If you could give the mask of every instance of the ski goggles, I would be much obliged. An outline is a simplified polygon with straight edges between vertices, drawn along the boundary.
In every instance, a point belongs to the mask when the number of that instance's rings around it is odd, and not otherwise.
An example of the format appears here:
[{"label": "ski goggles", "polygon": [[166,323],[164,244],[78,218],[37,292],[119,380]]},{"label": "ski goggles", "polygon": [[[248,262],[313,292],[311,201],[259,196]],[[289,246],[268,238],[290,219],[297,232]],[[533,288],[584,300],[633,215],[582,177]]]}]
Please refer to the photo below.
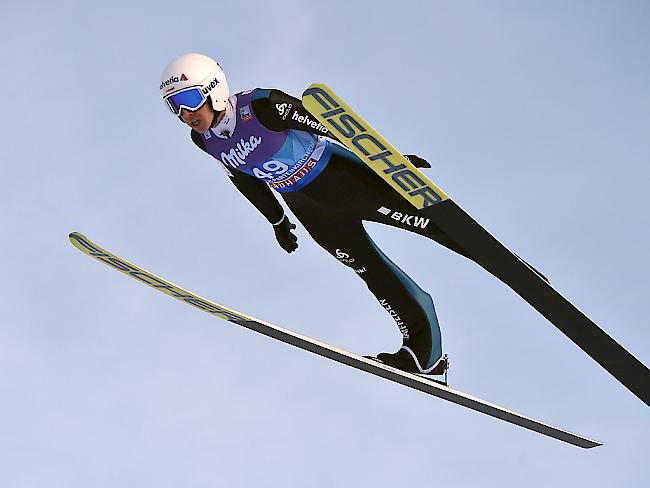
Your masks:
[{"label": "ski goggles", "polygon": [[202,93],[199,88],[190,88],[171,95],[165,98],[166,104],[173,114],[179,116],[183,108],[194,111],[200,108],[207,99]]}]

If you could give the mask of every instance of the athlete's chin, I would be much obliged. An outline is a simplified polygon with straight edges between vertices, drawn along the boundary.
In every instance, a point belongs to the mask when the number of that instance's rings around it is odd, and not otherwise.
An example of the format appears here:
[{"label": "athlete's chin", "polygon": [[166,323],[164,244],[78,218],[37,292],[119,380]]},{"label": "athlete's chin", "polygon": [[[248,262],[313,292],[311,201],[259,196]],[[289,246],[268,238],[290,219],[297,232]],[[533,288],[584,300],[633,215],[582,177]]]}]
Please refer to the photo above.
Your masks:
[{"label": "athlete's chin", "polygon": [[187,125],[197,132],[202,133],[206,131],[209,127],[209,124],[201,123],[196,124],[188,123]]}]

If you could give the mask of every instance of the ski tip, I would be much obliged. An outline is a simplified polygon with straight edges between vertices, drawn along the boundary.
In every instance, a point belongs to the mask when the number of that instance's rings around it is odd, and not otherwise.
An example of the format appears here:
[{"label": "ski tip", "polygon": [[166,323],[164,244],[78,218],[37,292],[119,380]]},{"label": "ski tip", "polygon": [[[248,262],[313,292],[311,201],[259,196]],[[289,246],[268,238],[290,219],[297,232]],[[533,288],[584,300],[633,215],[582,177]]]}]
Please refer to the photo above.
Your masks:
[{"label": "ski tip", "polygon": [[310,94],[311,92],[326,89],[324,90],[329,90],[328,86],[324,83],[313,83],[304,91],[302,96],[304,97]]},{"label": "ski tip", "polygon": [[74,246],[80,249],[87,246],[84,245],[90,241],[82,234],[78,232],[71,232],[68,236],[70,243]]}]

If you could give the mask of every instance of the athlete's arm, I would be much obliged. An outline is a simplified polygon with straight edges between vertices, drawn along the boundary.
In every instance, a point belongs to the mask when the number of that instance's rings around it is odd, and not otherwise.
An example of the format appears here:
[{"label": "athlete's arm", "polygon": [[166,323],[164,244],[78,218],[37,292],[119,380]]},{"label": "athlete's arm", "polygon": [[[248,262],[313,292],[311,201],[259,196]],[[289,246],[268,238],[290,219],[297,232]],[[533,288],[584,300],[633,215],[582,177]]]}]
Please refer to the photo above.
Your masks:
[{"label": "athlete's arm", "polygon": [[[285,214],[283,209],[266,183],[243,172],[235,171],[231,171],[223,166],[235,187],[245,196],[272,225],[276,239],[281,247],[287,252],[291,253],[298,247],[297,238],[292,232],[296,227]],[[193,142],[203,151],[209,154],[202,139],[197,132],[191,129],[191,137]]]},{"label": "athlete's arm", "polygon": [[[273,226],[281,222],[284,216],[284,210],[277,200],[268,186],[265,182],[245,173],[238,171],[230,171],[224,166],[232,183],[264,216]],[[191,136],[192,140],[200,149],[209,154],[199,134],[195,131],[191,129]]]},{"label": "athlete's arm", "polygon": [[[340,142],[335,136],[304,108],[300,100],[276,89],[259,89],[255,92],[252,102],[253,109],[260,122],[270,130],[279,131],[291,129],[304,131],[325,136]],[[425,168],[430,168],[429,162],[416,155],[405,155],[416,167]]]},{"label": "athlete's arm", "polygon": [[277,132],[290,129],[305,131],[313,134],[322,135],[338,141],[338,139],[312,115],[304,108],[300,100],[276,89],[259,89],[254,92],[252,103],[252,107],[258,119],[266,128]]}]

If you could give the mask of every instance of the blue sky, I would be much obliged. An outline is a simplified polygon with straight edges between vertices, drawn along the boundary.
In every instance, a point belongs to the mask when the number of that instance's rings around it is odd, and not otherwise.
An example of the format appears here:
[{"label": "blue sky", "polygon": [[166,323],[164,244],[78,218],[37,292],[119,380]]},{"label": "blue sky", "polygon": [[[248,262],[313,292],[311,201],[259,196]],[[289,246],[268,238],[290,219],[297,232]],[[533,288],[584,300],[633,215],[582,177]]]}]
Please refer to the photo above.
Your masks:
[{"label": "blue sky", "polygon": [[188,50],[202,52],[220,60],[233,90],[272,86],[298,96],[312,82],[326,82],[398,148],[424,156],[434,167],[426,173],[496,237],[551,278],[556,287],[640,359],[650,365],[650,330],[647,315],[650,273],[647,186],[650,176],[650,8],[646,2],[343,2],[170,2],[20,2],[9,0],[0,19],[0,57],[5,67],[1,199],[3,232],[0,241],[4,317],[0,326],[0,470],[5,487],[224,486],[531,486],[645,486],[650,473],[647,461],[650,416],[647,408],[505,286],[474,265],[417,236],[372,224],[367,228],[385,252],[433,296],[451,363],[451,386],[606,443],[586,452],[334,363],[217,320],[155,292],[83,256],[68,243],[67,234],[76,229],[117,254],[215,301],[330,343],[364,354],[396,349],[400,333],[355,274],[318,248],[300,227],[298,252],[288,256],[277,246],[267,222],[236,191],[216,164],[191,145],[186,130],[165,110],[157,92],[159,74],[170,59]]}]

